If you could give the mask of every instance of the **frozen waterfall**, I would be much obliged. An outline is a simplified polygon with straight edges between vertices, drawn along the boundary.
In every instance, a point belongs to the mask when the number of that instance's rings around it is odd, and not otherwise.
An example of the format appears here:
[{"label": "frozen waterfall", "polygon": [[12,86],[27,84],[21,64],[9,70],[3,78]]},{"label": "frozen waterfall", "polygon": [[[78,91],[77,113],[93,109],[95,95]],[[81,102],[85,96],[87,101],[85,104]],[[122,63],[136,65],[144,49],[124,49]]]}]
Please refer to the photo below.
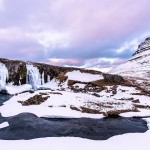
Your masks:
[{"label": "frozen waterfall", "polygon": [[43,73],[41,77],[41,75],[38,68],[33,66],[34,65],[28,64],[26,65],[27,71],[27,84],[31,84],[33,89],[36,90],[37,90],[39,86],[43,84],[44,80],[44,75]]},{"label": "frozen waterfall", "polygon": [[8,78],[8,70],[6,66],[4,64],[0,63],[0,90],[5,89],[6,81]]}]

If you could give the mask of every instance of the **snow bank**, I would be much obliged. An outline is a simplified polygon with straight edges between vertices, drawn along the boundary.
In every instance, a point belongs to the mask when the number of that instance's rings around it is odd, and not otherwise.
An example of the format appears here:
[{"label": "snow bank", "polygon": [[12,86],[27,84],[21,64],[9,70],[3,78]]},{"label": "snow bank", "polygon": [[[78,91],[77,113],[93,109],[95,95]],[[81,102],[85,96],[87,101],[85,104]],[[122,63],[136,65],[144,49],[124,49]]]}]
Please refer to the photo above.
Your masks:
[{"label": "snow bank", "polygon": [[40,150],[42,149],[47,150],[51,149],[60,150],[60,149],[65,150],[90,150],[95,149],[95,150],[99,149],[106,150],[126,150],[130,149],[139,150],[149,150],[150,144],[149,140],[150,138],[150,130],[149,130],[145,133],[134,133],[121,135],[113,137],[105,141],[96,141],[85,139],[77,138],[65,137],[67,138],[63,137],[57,138],[59,137],[51,138],[42,138],[30,140],[18,140],[12,141],[0,140],[1,149],[4,150],[8,150],[12,149],[19,150],[29,150],[33,149]]},{"label": "snow bank", "polygon": [[75,80],[83,82],[89,82],[98,80],[102,80],[103,78],[103,76],[101,75],[97,75],[86,73],[82,73],[79,71],[71,71],[73,72],[69,72],[65,75],[68,76],[69,81],[70,80]]},{"label": "snow bank", "polygon": [[29,84],[26,84],[17,86],[12,85],[6,86],[6,90],[7,90],[9,94],[13,94],[20,93],[26,91],[28,91],[32,89],[32,86]]}]

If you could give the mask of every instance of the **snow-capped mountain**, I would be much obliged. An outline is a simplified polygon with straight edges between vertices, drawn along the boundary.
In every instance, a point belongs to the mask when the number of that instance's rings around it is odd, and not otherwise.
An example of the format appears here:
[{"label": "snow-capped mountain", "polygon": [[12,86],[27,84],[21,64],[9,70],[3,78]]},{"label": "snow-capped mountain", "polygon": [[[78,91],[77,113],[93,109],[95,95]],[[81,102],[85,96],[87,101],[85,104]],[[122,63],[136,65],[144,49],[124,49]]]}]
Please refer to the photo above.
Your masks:
[{"label": "snow-capped mountain", "polygon": [[127,76],[140,78],[150,80],[150,38],[147,38],[144,42],[140,44],[137,50],[133,55],[126,63],[122,64],[116,68],[111,71],[112,74],[118,74],[123,76]]},{"label": "snow-capped mountain", "polygon": [[147,91],[150,91],[150,38],[146,38],[145,41],[140,44],[137,50],[128,61],[122,64],[110,71],[111,74],[116,74],[120,75],[129,80],[143,89]]}]

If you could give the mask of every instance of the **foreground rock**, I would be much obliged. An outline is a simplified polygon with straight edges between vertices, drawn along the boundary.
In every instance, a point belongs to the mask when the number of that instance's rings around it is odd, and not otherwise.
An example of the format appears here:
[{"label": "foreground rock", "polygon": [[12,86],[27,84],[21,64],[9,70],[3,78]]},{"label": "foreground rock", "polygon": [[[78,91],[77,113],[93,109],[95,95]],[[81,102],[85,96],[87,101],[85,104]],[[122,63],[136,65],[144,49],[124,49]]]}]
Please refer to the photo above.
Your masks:
[{"label": "foreground rock", "polygon": [[3,121],[7,121],[9,123],[9,127],[4,128],[0,130],[0,139],[9,140],[30,139],[45,137],[78,137],[91,139],[96,140],[105,140],[113,136],[126,133],[135,133],[139,132],[140,133],[144,132],[148,130],[146,122],[144,120],[137,118],[129,118],[117,117],[113,118],[95,119],[84,118],[74,119],[62,119],[64,118],[50,119],[38,118],[38,117],[32,114],[28,113],[23,113],[16,116],[11,117],[7,118],[3,118]]}]

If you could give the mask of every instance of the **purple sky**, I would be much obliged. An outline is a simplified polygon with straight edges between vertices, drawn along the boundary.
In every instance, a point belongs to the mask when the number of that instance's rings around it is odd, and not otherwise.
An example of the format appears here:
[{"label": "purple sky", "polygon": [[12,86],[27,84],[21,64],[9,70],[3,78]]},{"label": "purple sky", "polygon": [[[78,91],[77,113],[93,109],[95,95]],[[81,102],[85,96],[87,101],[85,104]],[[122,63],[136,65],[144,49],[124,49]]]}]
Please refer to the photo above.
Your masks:
[{"label": "purple sky", "polygon": [[150,0],[0,0],[0,57],[33,61],[44,62],[56,65],[70,65],[74,66],[107,68],[120,64],[129,58],[137,48],[138,44],[150,35]]}]

